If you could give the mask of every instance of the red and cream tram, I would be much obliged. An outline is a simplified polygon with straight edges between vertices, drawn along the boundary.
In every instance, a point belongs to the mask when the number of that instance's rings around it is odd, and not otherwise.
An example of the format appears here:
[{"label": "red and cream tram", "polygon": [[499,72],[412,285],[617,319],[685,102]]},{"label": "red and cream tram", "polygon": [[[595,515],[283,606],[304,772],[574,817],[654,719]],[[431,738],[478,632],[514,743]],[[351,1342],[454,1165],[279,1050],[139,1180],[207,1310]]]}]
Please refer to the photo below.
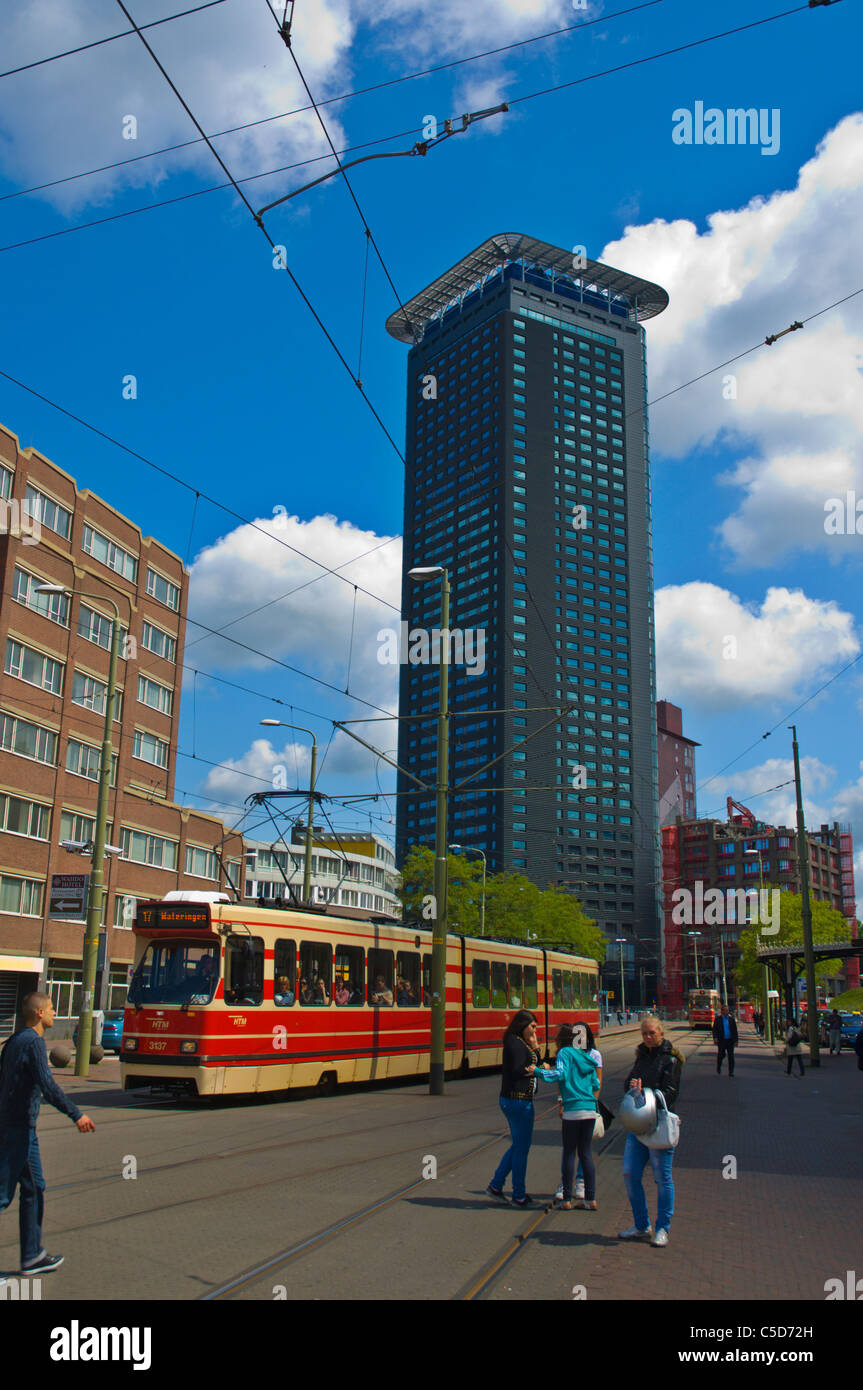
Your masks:
[{"label": "red and cream tram", "polygon": [[720,996],[716,990],[698,989],[690,991],[688,1013],[689,1025],[691,1029],[703,1027],[712,1028],[714,1022],[720,1011]]},{"label": "red and cream tram", "polygon": [[[137,904],[135,963],[126,1005],[121,1060],[122,1088],[154,1087],[182,1089],[201,1096],[274,1091],[422,1074],[429,1070],[431,939],[428,931],[343,910],[267,909],[232,902],[169,900]],[[587,1021],[598,1034],[597,962],[562,952],[451,934],[447,942],[446,989],[446,1070],[500,1065],[502,1034],[515,1009],[528,1008],[538,1015],[540,1042],[552,1040],[559,1022]]]}]

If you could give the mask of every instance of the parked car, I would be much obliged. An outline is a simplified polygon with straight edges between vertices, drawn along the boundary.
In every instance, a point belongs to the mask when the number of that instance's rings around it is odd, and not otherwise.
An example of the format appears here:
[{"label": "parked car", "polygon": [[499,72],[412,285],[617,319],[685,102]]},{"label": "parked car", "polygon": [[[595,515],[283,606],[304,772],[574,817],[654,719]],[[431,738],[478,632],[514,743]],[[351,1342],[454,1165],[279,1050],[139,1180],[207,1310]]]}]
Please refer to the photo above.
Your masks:
[{"label": "parked car", "polygon": [[853,1049],[863,1026],[863,1016],[859,1013],[852,1013],[840,1011],[842,1022],[840,1047],[848,1047]]},{"label": "parked car", "polygon": [[[123,1010],[108,1010],[105,1015],[102,1033],[102,1047],[107,1052],[120,1052],[122,1042],[124,1014]],[[73,1034],[73,1043],[77,1048],[78,1029],[77,1024]]]}]

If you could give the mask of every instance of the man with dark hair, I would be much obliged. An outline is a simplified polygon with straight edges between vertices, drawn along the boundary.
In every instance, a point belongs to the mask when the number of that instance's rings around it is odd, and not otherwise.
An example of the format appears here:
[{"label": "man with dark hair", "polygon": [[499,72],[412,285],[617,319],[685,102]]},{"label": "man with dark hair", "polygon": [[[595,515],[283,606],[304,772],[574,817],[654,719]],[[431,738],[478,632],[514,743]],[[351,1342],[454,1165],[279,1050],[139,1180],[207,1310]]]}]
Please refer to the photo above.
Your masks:
[{"label": "man with dark hair", "polygon": [[718,1046],[716,1072],[720,1074],[724,1055],[728,1057],[728,1075],[733,1078],[734,1074],[734,1050],[738,1042],[738,1031],[735,1019],[729,1015],[728,1005],[722,1004],[720,1016],[715,1019],[712,1029],[713,1039]]},{"label": "man with dark hair", "polygon": [[40,1274],[54,1270],[63,1262],[63,1257],[48,1255],[42,1245],[41,1234],[45,1186],[36,1132],[41,1096],[73,1120],[81,1133],[93,1132],[96,1126],[64,1093],[55,1082],[48,1067],[44,1032],[54,1024],[55,1010],[49,996],[38,991],[25,997],[21,1006],[26,1025],[7,1041],[0,1057],[0,1213],[11,1204],[16,1187],[20,1187],[19,1222],[22,1275]]}]

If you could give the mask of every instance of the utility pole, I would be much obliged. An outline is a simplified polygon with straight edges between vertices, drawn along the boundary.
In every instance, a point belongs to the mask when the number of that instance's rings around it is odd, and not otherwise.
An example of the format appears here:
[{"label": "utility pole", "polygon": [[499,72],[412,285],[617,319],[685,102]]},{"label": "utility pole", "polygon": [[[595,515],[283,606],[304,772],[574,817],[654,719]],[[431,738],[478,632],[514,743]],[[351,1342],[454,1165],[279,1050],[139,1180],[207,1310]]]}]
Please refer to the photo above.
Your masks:
[{"label": "utility pole", "polygon": [[801,885],[801,906],[805,967],[807,983],[807,1018],[809,1030],[810,1066],[820,1067],[820,1057],[818,1033],[818,1017],[815,978],[815,969],[809,877],[809,856],[804,817],[799,755],[796,726],[788,726],[792,732],[797,814],[798,859]]}]

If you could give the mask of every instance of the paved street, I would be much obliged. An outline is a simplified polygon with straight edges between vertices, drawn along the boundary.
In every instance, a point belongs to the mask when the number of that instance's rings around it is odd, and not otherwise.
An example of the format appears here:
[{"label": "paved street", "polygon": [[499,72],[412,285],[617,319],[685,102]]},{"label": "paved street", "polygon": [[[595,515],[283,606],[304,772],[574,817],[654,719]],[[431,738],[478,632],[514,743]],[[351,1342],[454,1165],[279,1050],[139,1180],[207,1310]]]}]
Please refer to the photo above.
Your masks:
[{"label": "paved street", "polygon": [[[617,1124],[600,1147],[597,1213],[523,1212],[492,1206],[483,1191],[505,1142],[497,1102],[497,1075],[449,1082],[444,1100],[429,1098],[424,1084],[342,1092],[331,1098],[228,1103],[211,1108],[121,1094],[116,1085],[118,1063],[109,1060],[83,1082],[60,1072],[58,1078],[97,1123],[96,1134],[82,1137],[66,1119],[45,1106],[39,1133],[48,1182],[45,1245],[67,1256],[63,1268],[43,1280],[42,1299],[112,1299],[433,1298],[566,1299],[582,1284],[589,1299],[722,1298],[824,1300],[824,1281],[860,1264],[862,1078],[849,1051],[798,1081],[744,1026],[736,1079],[716,1078],[708,1035],[679,1026],[669,1033],[687,1055],[680,1108],[684,1130],[675,1161],[677,1209],[667,1250],[621,1245],[614,1234],[630,1221],[621,1178],[622,1135]],[[527,1183],[534,1196],[550,1198],[559,1174],[559,1124],[554,1100],[540,1099]],[[615,1109],[638,1033],[633,1031],[604,1038],[605,1099]],[[0,1269],[17,1267],[17,1224],[14,1208],[0,1219]],[[737,1159],[737,1179],[722,1178],[730,1155]],[[519,1232],[528,1232],[514,1259],[505,1261]],[[430,1157],[437,1163],[437,1179],[422,1181]],[[656,1192],[648,1177],[647,1190],[653,1216]]]}]

